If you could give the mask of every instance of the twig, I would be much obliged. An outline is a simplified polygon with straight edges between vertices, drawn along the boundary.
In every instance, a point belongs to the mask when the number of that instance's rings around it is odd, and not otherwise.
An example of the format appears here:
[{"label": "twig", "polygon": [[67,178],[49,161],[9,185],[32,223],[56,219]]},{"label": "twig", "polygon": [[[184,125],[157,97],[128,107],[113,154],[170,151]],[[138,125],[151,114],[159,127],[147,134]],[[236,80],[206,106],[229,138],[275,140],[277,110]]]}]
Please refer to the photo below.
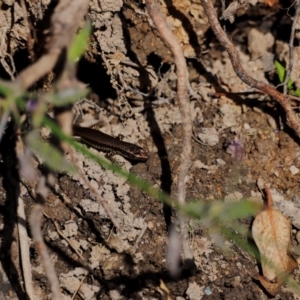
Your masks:
[{"label": "twig", "polygon": [[82,285],[82,284],[85,279],[87,275],[84,275],[77,288],[73,294],[71,300],[73,300],[77,294]]},{"label": "twig", "polygon": [[289,98],[296,101],[300,101],[300,98],[296,96],[288,95],[288,99]]},{"label": "twig", "polygon": [[30,217],[29,221],[31,229],[32,236],[35,243],[36,249],[40,256],[44,266],[46,275],[49,281],[52,294],[52,299],[57,300],[61,299],[60,287],[59,283],[53,264],[52,264],[44,242],[41,230],[41,221],[43,214],[43,204],[47,196],[49,190],[47,185],[52,181],[50,177],[45,175],[41,177],[36,190],[36,203],[33,208]]},{"label": "twig", "polygon": [[[191,122],[192,120],[190,109],[190,105],[188,97],[187,79],[187,68],[186,63],[181,46],[168,25],[165,18],[161,12],[157,3],[156,0],[146,0],[146,4],[147,10],[161,37],[170,48],[174,56],[174,61],[176,66],[177,84],[177,94],[182,121],[183,137],[182,149],[177,188],[178,200],[181,205],[185,205],[186,190],[185,183],[185,179],[190,167],[191,161],[191,148],[192,126]],[[184,257],[187,260],[193,260],[193,256],[191,252],[187,227],[187,225],[184,217],[180,215],[179,218],[180,228],[182,237],[182,241]]]},{"label": "twig", "polygon": [[66,240],[69,245],[74,251],[83,262],[84,259],[77,249],[74,247],[70,239],[66,237],[60,229],[59,226],[58,222],[56,220],[52,220],[58,233],[62,238]]},{"label": "twig", "polygon": [[[208,94],[208,96],[217,98],[223,96],[241,96],[258,95],[256,94],[260,95],[269,96],[264,93],[260,91],[250,91],[248,92],[213,92]],[[291,95],[286,95],[288,98],[296,101],[300,101],[300,97],[295,96]]]},{"label": "twig", "polygon": [[[14,75],[16,71],[16,70],[13,58],[12,58],[11,54],[7,53],[6,52],[5,57],[2,57],[1,60],[0,59],[2,65],[5,70],[9,75],[12,81],[16,80],[15,79]],[[10,67],[5,58],[9,58],[11,65]]]},{"label": "twig", "polygon": [[146,231],[148,227],[146,223],[145,223],[142,229],[141,230],[141,231],[139,235],[134,244],[134,247],[137,247]]},{"label": "twig", "polygon": [[18,206],[17,211],[18,221],[17,226],[18,224],[18,231],[20,247],[21,260],[25,289],[27,294],[30,300],[32,300],[36,299],[32,283],[32,274],[31,270],[30,257],[28,241],[28,237],[26,229],[26,218],[24,210],[24,202],[22,198],[18,196]]},{"label": "twig", "polygon": [[294,45],[293,47],[294,41],[295,32],[299,16],[300,10],[300,0],[297,0],[295,4],[296,9],[294,17],[293,24],[291,30],[290,38],[289,43],[289,63],[288,65],[285,79],[283,83],[283,92],[286,96],[287,92],[288,82],[289,81],[293,66],[294,51]]},{"label": "twig", "polygon": [[[91,269],[87,274],[86,273],[80,282],[76,290],[73,294],[71,300],[73,300],[77,294],[82,285],[84,280],[91,271]],[[106,244],[108,242],[111,236],[114,229],[113,227],[111,231],[110,231],[108,236],[106,240]],[[91,241],[92,244],[99,245],[99,243],[95,243]],[[105,247],[103,244],[100,251],[101,253],[101,250]]]},{"label": "twig", "polygon": [[[55,270],[51,262],[42,237],[41,228],[41,220],[43,212],[43,205],[48,194],[49,188],[54,186],[56,178],[51,171],[46,169],[40,180],[36,190],[35,206],[31,213],[30,222],[31,230],[35,245],[38,252],[44,265],[47,277],[49,281],[52,293],[52,299],[61,299],[60,286]],[[70,134],[72,133],[72,120],[73,118],[71,108],[60,107],[55,109],[55,115],[57,123],[61,126],[63,132]],[[70,67],[63,71],[61,80],[57,84],[58,92],[71,86],[74,87],[77,82],[72,73],[73,69]],[[61,151],[67,148],[66,143],[60,143],[60,141],[54,138],[52,138],[50,143]],[[60,2],[65,4],[69,1],[63,0]],[[77,3],[77,0],[73,1]]]},{"label": "twig", "polygon": [[246,73],[241,64],[239,58],[238,53],[233,44],[222,29],[217,18],[216,12],[214,8],[209,0],[201,0],[204,10],[207,16],[212,29],[216,36],[220,42],[225,48],[228,53],[233,67],[238,77],[244,82],[250,86],[259,90],[271,96],[282,106],[285,111],[287,119],[288,125],[293,128],[296,133],[299,138],[300,136],[300,120],[295,114],[289,102],[288,97],[279,92],[273,87],[267,84],[258,81],[253,78]]},{"label": "twig", "polygon": [[62,199],[66,205],[70,205],[72,204],[72,200],[70,198],[66,193],[67,192],[63,190],[59,185],[59,184],[56,183],[53,188],[54,191],[62,197]]}]

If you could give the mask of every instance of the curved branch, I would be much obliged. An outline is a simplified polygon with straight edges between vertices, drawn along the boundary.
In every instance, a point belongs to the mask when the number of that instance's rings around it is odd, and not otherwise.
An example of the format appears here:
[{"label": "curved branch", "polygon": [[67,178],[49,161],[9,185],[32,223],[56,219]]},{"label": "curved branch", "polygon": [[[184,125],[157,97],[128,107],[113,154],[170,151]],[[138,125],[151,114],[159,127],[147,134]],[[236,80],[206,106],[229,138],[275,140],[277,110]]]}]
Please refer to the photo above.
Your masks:
[{"label": "curved branch", "polygon": [[46,52],[41,58],[21,72],[16,79],[22,89],[27,89],[42,77],[51,71],[64,51],[68,48],[80,26],[82,20],[88,11],[89,1],[83,0],[60,0],[51,19],[51,23],[50,34],[45,48]]},{"label": "curved branch", "polygon": [[246,73],[240,62],[239,58],[238,53],[233,44],[222,29],[218,20],[216,12],[213,6],[209,0],[201,0],[204,10],[208,18],[208,20],[214,33],[229,55],[234,70],[239,78],[244,82],[250,86],[261,91],[266,94],[272,97],[282,106],[285,111],[287,119],[288,125],[293,128],[296,133],[299,138],[300,136],[300,121],[294,112],[289,102],[288,97],[284,95],[271,86],[262,82],[257,81]]}]

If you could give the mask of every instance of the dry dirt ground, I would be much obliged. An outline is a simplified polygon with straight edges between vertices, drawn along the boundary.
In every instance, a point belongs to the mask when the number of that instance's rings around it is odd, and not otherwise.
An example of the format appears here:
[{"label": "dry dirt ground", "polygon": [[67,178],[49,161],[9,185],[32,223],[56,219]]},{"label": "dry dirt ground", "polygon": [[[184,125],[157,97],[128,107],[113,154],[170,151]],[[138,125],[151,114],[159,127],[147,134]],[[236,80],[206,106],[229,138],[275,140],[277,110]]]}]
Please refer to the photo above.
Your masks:
[{"label": "dry dirt ground", "polygon": [[[250,243],[248,236],[253,218],[233,220],[244,229],[243,234],[231,230],[232,238],[217,239],[214,244],[207,228],[197,220],[189,220],[190,241],[197,269],[193,272],[183,265],[180,275],[172,277],[167,268],[168,224],[176,219],[176,213],[111,172],[102,168],[79,153],[75,153],[76,160],[96,191],[107,203],[125,234],[119,235],[94,195],[79,174],[67,175],[60,172],[57,176],[57,184],[47,199],[42,228],[51,259],[59,278],[65,299],[69,298],[84,281],[74,299],[189,299],[193,300],[274,299],[300,299],[291,287],[285,285],[276,297],[269,296],[254,278],[260,270],[256,259],[233,242],[234,235]],[[192,201],[202,200],[209,203],[219,200],[233,202],[246,198],[262,201],[260,187],[269,184],[275,202],[293,222],[293,245],[296,250],[300,241],[296,239],[300,224],[299,218],[300,196],[300,155],[299,140],[287,126],[282,109],[272,99],[257,93],[241,82],[233,71],[229,58],[209,29],[201,6],[197,1],[162,1],[162,9],[183,47],[189,68],[190,96],[194,130],[192,164],[187,181],[187,200]],[[171,53],[160,39],[146,14],[144,5],[136,1],[103,1],[100,8],[98,1],[91,1],[89,16],[95,29],[88,51],[79,64],[78,77],[91,86],[93,93],[77,105],[81,120],[100,119],[101,130],[142,146],[149,152],[150,158],[146,163],[131,163],[119,156],[114,157],[115,162],[154,186],[175,197],[182,136],[181,120],[176,99],[176,77]],[[259,80],[275,85],[279,84],[274,65],[275,58],[285,64],[288,58],[288,42],[294,9],[287,9],[292,3],[283,1],[271,7],[261,2],[252,1],[247,10],[241,12],[232,25],[226,21],[226,29],[237,48],[243,65],[249,74]],[[3,139],[1,146],[2,160],[0,166],[2,185],[0,192],[1,259],[0,270],[0,299],[24,299],[23,284],[20,275],[17,234],[12,229],[15,223],[15,198],[19,191],[25,203],[26,217],[30,214],[33,204],[32,194],[25,183],[17,191],[13,184],[19,180],[18,172],[12,169],[14,158],[11,152],[11,138]],[[38,299],[49,299],[50,290],[39,256],[29,238],[34,287]],[[296,39],[294,69],[291,76],[299,87],[298,61],[299,45]],[[10,44],[15,53],[17,69],[25,67],[20,61],[24,54],[18,54],[20,43]],[[300,273],[297,268],[291,276],[300,283]],[[27,7],[34,19],[37,8],[33,5]],[[41,12],[46,13],[47,1],[40,3]],[[293,107],[298,111],[298,104],[295,100]],[[105,155],[95,150],[90,150],[99,155]],[[7,5],[6,15],[12,6]],[[215,6],[220,10],[220,2]]]}]

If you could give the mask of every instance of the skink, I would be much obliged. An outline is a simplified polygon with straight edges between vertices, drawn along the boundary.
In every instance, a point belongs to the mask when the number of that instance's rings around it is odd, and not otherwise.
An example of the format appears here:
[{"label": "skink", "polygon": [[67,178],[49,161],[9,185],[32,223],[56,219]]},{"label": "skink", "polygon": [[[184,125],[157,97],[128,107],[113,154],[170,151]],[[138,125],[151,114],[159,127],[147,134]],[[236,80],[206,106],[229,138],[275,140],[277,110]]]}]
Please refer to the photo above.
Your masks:
[{"label": "skink", "polygon": [[118,139],[99,131],[90,128],[82,127],[73,124],[73,134],[75,137],[79,137],[82,142],[98,150],[106,152],[111,152],[117,154],[119,154],[124,157],[130,160],[139,161],[143,161],[141,162],[147,161],[149,157],[146,151],[142,148],[134,144],[122,141]]}]

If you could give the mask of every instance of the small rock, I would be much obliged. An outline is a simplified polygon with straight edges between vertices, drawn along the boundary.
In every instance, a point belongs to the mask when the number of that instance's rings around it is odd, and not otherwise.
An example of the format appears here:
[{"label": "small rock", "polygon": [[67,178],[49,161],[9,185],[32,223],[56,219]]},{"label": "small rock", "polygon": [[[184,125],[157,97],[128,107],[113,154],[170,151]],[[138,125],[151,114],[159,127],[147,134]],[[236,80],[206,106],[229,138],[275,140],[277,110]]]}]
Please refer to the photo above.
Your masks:
[{"label": "small rock", "polygon": [[233,246],[234,245],[230,242],[226,240],[224,241],[224,245],[228,247],[229,248]]},{"label": "small rock", "polygon": [[240,192],[236,191],[236,192],[229,194],[224,197],[225,202],[239,202],[243,197],[243,196]]},{"label": "small rock", "polygon": [[251,128],[249,124],[247,123],[245,123],[243,127],[244,127],[245,130],[250,130]]},{"label": "small rock", "polygon": [[153,222],[149,221],[147,224],[149,230],[153,230],[154,226],[155,227]]},{"label": "small rock", "polygon": [[68,237],[72,237],[77,235],[78,233],[78,228],[77,224],[73,221],[67,221],[64,225],[65,229],[62,231],[65,236]]},{"label": "small rock", "polygon": [[300,245],[290,245],[288,250],[289,250],[290,253],[295,256],[300,256],[300,247],[299,247]]},{"label": "small rock", "polygon": [[274,189],[270,189],[273,201],[273,206],[281,211],[284,215],[290,219],[294,227],[295,227],[300,230],[300,219],[299,221],[300,210],[297,204],[292,201],[287,201],[283,196],[283,195],[278,192]]},{"label": "small rock", "polygon": [[274,57],[275,57],[273,53],[267,52],[261,56],[261,59],[264,73],[265,72],[269,72],[273,70],[274,68]]},{"label": "small rock", "polygon": [[278,127],[275,119],[269,115],[265,116],[267,117],[267,120],[269,124],[272,128],[272,129],[276,130]]},{"label": "small rock", "polygon": [[300,244],[300,231],[298,231],[296,235],[296,239],[299,244]]},{"label": "small rock", "polygon": [[192,165],[192,169],[197,168],[201,169],[205,169],[208,170],[208,174],[213,173],[216,171],[218,167],[215,165],[210,166],[206,165],[199,160],[196,160]]},{"label": "small rock", "polygon": [[115,300],[121,300],[123,297],[121,293],[121,292],[116,289],[117,290],[113,290],[109,291],[110,299]]},{"label": "small rock", "polygon": [[258,0],[249,0],[249,3],[253,6],[254,6],[260,1]]},{"label": "small rock", "polygon": [[220,159],[216,159],[217,164],[221,166],[226,165],[226,162],[224,160]]},{"label": "small rock", "polygon": [[186,294],[189,298],[191,300],[197,300],[202,299],[202,298],[204,295],[204,286],[200,286],[195,282],[191,282],[193,283],[189,283],[188,289],[186,290]]},{"label": "small rock", "polygon": [[54,231],[50,231],[49,229],[48,234],[49,238],[53,241],[57,240],[59,237],[58,233]]},{"label": "small rock", "polygon": [[210,287],[209,286],[205,288],[204,291],[206,295],[211,295],[212,293],[212,291]]},{"label": "small rock", "polygon": [[201,142],[207,145],[212,146],[213,146],[219,143],[219,135],[216,129],[217,128],[212,127],[210,128],[202,128],[202,132],[201,132],[197,134],[197,138],[199,138]]},{"label": "small rock", "polygon": [[260,192],[258,192],[251,190],[250,192],[251,198],[256,198],[260,200],[262,199],[262,196]]},{"label": "small rock", "polygon": [[260,190],[264,189],[265,187],[265,182],[264,181],[260,176],[257,180],[257,185]]},{"label": "small rock", "polygon": [[220,111],[223,116],[222,120],[223,122],[222,127],[223,129],[235,126],[237,124],[240,114],[241,116],[242,110],[240,106],[239,106],[228,104],[227,103],[220,106]]},{"label": "small rock", "polygon": [[95,180],[91,180],[90,183],[93,188],[98,189],[99,187],[99,185],[97,181]]},{"label": "small rock", "polygon": [[299,169],[295,166],[294,165],[289,168],[290,172],[294,175],[298,173],[299,173]]},{"label": "small rock", "polygon": [[260,56],[268,51],[274,44],[274,36],[268,31],[267,33],[263,33],[259,31],[259,29],[255,28],[251,29],[248,35],[248,49],[251,55],[252,59],[260,57]]},{"label": "small rock", "polygon": [[87,250],[89,248],[88,245],[89,245],[87,241],[82,239],[80,239],[79,242],[80,246],[83,250]]},{"label": "small rock", "polygon": [[236,287],[240,286],[241,281],[241,277],[239,276],[235,276],[233,279],[232,283],[231,283],[233,287]]}]

